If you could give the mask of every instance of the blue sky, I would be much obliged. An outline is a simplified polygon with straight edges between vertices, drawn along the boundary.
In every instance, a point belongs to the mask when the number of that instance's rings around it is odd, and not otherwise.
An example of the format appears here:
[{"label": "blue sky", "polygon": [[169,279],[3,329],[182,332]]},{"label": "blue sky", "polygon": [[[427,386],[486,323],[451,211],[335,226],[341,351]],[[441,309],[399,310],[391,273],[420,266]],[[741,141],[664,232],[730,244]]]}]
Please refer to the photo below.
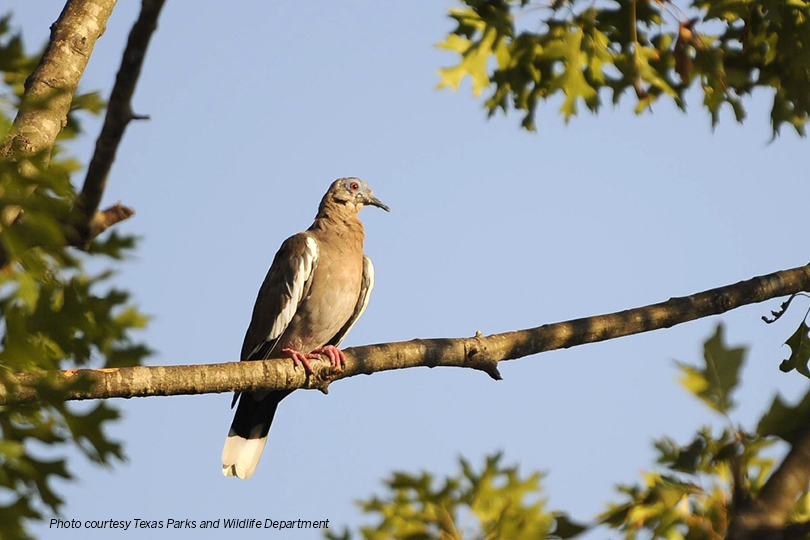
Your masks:
[{"label": "blue sky", "polygon": [[[134,110],[153,119],[129,126],[103,202],[123,201],[138,212],[119,229],[143,237],[135,258],[123,265],[117,279],[153,319],[142,338],[157,351],[150,365],[236,361],[258,288],[281,241],[311,224],[320,198],[334,177],[357,175],[367,181],[393,212],[365,209],[366,251],[376,264],[377,284],[367,311],[343,345],[350,346],[425,337],[453,337],[512,330],[648,304],[806,263],[806,205],[810,195],[806,174],[806,142],[787,129],[771,144],[767,94],[757,94],[741,127],[727,110],[714,133],[697,94],[690,94],[687,116],[664,102],[637,118],[630,102],[563,122],[555,101],[540,108],[536,135],[519,130],[520,115],[487,119],[466,83],[458,93],[435,90],[438,69],[457,59],[434,46],[454,25],[445,14],[453,2],[373,2],[369,0],[245,3],[168,1],[135,95]],[[639,481],[639,471],[652,465],[652,438],[667,434],[686,444],[700,424],[724,424],[677,385],[674,361],[698,362],[702,342],[722,320],[730,345],[751,345],[734,420],[750,428],[778,389],[791,398],[806,390],[806,382],[777,368],[803,309],[794,309],[782,323],[766,326],[759,317],[780,305],[776,300],[669,329],[530,357],[502,364],[503,382],[463,369],[414,369],[353,378],[332,385],[329,396],[301,390],[282,402],[260,467],[249,482],[223,478],[218,460],[232,414],[229,394],[117,401],[125,416],[112,433],[123,442],[130,460],[111,469],[98,469],[76,458],[71,464],[79,482],[58,486],[67,498],[66,519],[326,519],[338,527],[363,523],[354,501],[381,491],[380,480],[394,470],[456,473],[459,454],[480,465],[484,455],[500,450],[525,471],[544,470],[548,505],[587,521],[616,498],[613,484]],[[108,94],[139,2],[119,2],[87,68],[81,87]],[[30,49],[44,43],[63,0],[12,0],[10,7]],[[115,538],[107,533],[37,530],[45,538]],[[71,149],[86,162],[99,122],[86,121],[90,135]],[[199,529],[171,533],[173,538],[217,538]],[[299,530],[284,538],[318,538],[318,532]]]}]

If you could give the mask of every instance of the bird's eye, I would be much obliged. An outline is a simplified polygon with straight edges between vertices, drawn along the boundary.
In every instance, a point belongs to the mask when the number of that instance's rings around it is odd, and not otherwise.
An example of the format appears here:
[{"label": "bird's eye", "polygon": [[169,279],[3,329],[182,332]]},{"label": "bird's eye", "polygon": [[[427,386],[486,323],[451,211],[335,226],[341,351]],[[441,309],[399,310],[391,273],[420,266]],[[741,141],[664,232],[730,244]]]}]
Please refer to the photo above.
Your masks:
[{"label": "bird's eye", "polygon": [[359,184],[356,182],[351,182],[349,185],[350,189],[353,191],[357,191],[359,188]]}]

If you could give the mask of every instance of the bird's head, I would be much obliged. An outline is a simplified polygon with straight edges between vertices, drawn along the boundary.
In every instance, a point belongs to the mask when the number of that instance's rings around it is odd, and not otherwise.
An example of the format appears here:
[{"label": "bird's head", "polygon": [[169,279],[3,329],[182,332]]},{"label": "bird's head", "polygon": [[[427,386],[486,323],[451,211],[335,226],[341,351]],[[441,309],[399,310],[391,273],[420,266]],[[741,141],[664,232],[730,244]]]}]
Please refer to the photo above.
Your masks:
[{"label": "bird's head", "polygon": [[352,207],[356,212],[366,205],[378,207],[386,211],[390,211],[389,207],[374,196],[373,190],[369,187],[367,183],[355,177],[344,177],[334,181],[324,197],[322,204],[329,202]]}]

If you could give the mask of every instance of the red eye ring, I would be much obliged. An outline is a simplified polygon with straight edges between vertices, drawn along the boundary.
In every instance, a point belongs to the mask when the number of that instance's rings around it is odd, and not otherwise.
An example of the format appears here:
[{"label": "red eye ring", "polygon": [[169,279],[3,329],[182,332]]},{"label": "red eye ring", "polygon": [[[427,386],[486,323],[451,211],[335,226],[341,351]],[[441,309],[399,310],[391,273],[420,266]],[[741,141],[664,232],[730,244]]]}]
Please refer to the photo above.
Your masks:
[{"label": "red eye ring", "polygon": [[352,182],[349,186],[352,191],[357,191],[359,188],[359,184],[356,182]]}]

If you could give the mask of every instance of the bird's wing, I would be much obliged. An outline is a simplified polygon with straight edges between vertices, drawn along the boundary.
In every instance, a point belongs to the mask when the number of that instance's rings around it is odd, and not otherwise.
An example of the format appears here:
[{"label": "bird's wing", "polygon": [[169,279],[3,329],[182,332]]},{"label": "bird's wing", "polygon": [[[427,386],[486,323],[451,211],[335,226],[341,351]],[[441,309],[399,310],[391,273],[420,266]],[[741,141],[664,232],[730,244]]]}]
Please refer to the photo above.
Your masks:
[{"label": "bird's wing", "polygon": [[299,233],[287,239],[282,245],[276,255],[259,292],[254,308],[251,322],[247,330],[241,353],[241,360],[269,359],[279,338],[287,328],[294,316],[302,300],[306,296],[311,284],[311,279],[318,260],[318,242],[308,233]]},{"label": "bird's wing", "polygon": [[332,339],[327,343],[336,347],[341,343],[365,310],[368,304],[375,281],[375,272],[373,264],[369,257],[364,255],[363,262],[363,273],[359,297],[354,310],[350,318]]}]

